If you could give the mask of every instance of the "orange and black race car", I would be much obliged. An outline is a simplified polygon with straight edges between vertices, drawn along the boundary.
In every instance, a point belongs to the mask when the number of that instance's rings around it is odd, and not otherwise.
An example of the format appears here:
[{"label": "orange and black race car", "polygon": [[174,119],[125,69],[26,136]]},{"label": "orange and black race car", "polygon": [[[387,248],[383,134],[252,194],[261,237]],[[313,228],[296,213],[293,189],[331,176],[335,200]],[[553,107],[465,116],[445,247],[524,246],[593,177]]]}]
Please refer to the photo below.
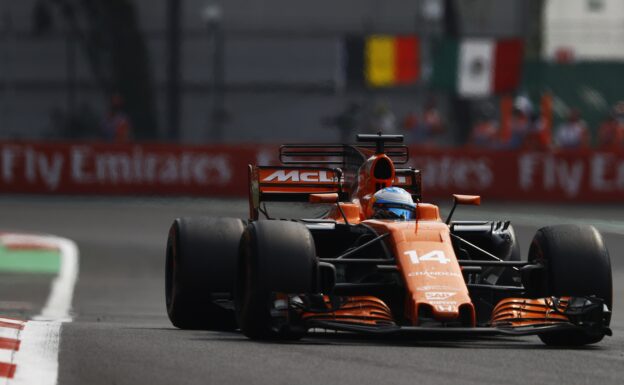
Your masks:
[{"label": "orange and black race car", "polygon": [[[452,221],[452,216],[457,204],[479,205],[479,196],[454,195],[454,205],[446,220],[442,220],[437,206],[422,202],[420,171],[404,166],[410,157],[400,135],[358,135],[358,145],[283,145],[280,149],[281,167],[249,166],[249,219],[199,217],[176,219],[170,229],[166,254],[166,306],[171,323],[182,329],[238,329],[252,339],[296,339],[314,328],[377,334],[415,333],[467,336],[510,335],[536,335],[548,345],[581,345],[595,343],[611,333],[612,280],[609,254],[597,229],[586,225],[564,225],[539,228],[529,248],[528,260],[522,260],[513,228],[507,221]],[[311,219],[272,218],[264,202],[305,202],[330,207],[324,217]]]}]

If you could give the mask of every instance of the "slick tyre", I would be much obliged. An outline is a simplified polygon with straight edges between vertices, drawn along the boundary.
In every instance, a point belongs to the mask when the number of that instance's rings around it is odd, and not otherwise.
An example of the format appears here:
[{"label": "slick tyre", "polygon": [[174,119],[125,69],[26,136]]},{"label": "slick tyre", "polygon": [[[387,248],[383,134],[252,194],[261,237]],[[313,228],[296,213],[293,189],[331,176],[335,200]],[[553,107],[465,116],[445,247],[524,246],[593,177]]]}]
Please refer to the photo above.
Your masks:
[{"label": "slick tyre", "polygon": [[310,232],[304,225],[294,222],[269,220],[252,222],[246,229],[241,239],[238,267],[238,275],[235,293],[235,306],[238,323],[243,334],[252,339],[299,339],[305,331],[300,326],[289,324],[276,325],[272,312],[276,293],[289,294],[300,294],[311,293],[316,290],[318,264],[314,241]]},{"label": "slick tyre", "polygon": [[[529,257],[530,262],[543,264],[546,268],[529,283],[537,288],[532,289],[537,297],[558,296],[595,296],[604,300],[605,304],[612,309],[612,279],[610,258],[601,235],[593,226],[583,225],[560,225],[541,228],[537,232],[530,246]],[[591,335],[575,330],[539,335],[540,339],[548,345],[565,346],[576,346],[590,344],[598,342],[603,338],[603,334]]]},{"label": "slick tyre", "polygon": [[215,293],[226,296],[231,295],[235,286],[237,257],[240,239],[244,229],[244,223],[240,219],[199,217],[195,218],[179,218],[174,221],[169,232],[166,254],[166,305],[169,318],[174,326],[182,329],[221,330],[234,330],[237,326],[233,310],[222,307],[213,302]]}]

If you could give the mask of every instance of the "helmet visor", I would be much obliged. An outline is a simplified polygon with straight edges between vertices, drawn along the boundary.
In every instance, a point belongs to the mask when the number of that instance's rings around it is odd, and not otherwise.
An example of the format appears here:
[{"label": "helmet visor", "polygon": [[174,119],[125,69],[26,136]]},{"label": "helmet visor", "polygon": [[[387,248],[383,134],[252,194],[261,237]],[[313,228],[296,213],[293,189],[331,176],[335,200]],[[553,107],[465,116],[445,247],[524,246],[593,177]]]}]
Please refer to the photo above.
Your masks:
[{"label": "helmet visor", "polygon": [[415,217],[415,208],[405,204],[389,203],[384,202],[382,203],[378,202],[373,205],[375,211],[381,210],[383,211],[390,212],[399,219],[406,220],[413,220]]},{"label": "helmet visor", "polygon": [[413,209],[409,209],[393,207],[387,207],[385,209],[395,214],[399,217],[403,218],[405,220],[412,220],[414,216],[414,212]]}]

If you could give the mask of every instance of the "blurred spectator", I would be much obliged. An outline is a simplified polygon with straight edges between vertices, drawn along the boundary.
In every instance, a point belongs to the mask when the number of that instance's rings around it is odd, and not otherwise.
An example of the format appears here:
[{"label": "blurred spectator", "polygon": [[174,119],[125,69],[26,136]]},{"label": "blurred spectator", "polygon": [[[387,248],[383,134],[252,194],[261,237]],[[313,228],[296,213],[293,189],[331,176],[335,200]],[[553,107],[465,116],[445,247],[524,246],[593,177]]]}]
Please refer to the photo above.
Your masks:
[{"label": "blurred spectator", "polygon": [[511,120],[509,128],[510,130],[510,136],[506,147],[513,149],[521,148],[525,144],[525,140],[528,134],[533,130],[532,119],[533,107],[531,102],[526,96],[518,96],[514,102]]},{"label": "blurred spectator", "polygon": [[414,111],[408,114],[403,121],[403,127],[407,134],[410,143],[419,144],[433,144],[433,142],[440,134],[444,132],[444,128],[440,114],[437,108],[436,103],[434,98],[430,98],[426,103],[421,117]]},{"label": "blurred spectator", "polygon": [[553,94],[547,91],[542,94],[540,102],[539,112],[534,112],[531,117],[532,120],[529,131],[524,141],[523,149],[542,151],[550,150],[552,146],[552,133],[553,111]]},{"label": "blurred spectator", "polygon": [[564,149],[575,149],[588,147],[589,143],[589,134],[585,122],[581,119],[580,112],[576,109],[572,109],[569,113],[566,121],[560,124],[555,134],[555,138],[554,138],[556,147]]},{"label": "blurred spectator", "polygon": [[125,143],[130,141],[132,127],[129,119],[124,110],[124,103],[123,98],[118,94],[116,94],[111,97],[109,112],[102,125],[102,132],[105,139],[110,142]]},{"label": "blurred spectator", "polygon": [[469,145],[482,148],[497,148],[499,145],[499,125],[495,118],[494,110],[492,106],[484,106],[478,117],[477,123],[473,126],[469,140]]},{"label": "blurred spectator", "polygon": [[614,107],[613,108],[613,112],[616,118],[619,122],[620,124],[624,124],[624,101],[618,101]]},{"label": "blurred spectator", "polygon": [[598,148],[604,150],[612,150],[620,148],[622,144],[622,137],[621,128],[618,122],[613,114],[609,114],[605,120],[601,124],[598,130]]},{"label": "blurred spectator", "polygon": [[386,102],[379,102],[375,107],[373,114],[371,125],[374,131],[380,131],[384,134],[397,134],[396,119],[394,114],[391,110]]},{"label": "blurred spectator", "polygon": [[605,150],[611,150],[624,149],[624,102],[618,102],[613,110],[601,124],[598,131],[598,148]]},{"label": "blurred spectator", "polygon": [[547,150],[551,149],[551,133],[550,135],[551,127],[549,121],[542,116],[533,116],[529,129],[525,137],[522,147],[529,150]]},{"label": "blurred spectator", "polygon": [[336,128],[340,131],[339,132],[341,143],[345,144],[353,142],[352,134],[357,127],[360,108],[359,104],[355,102],[350,102],[347,106],[344,111],[337,115],[332,117],[324,118],[322,121],[323,125]]},{"label": "blurred spectator", "polygon": [[419,117],[417,111],[410,111],[403,120],[402,125],[405,132],[406,142],[416,142],[416,135],[418,134],[417,129],[418,129]]}]

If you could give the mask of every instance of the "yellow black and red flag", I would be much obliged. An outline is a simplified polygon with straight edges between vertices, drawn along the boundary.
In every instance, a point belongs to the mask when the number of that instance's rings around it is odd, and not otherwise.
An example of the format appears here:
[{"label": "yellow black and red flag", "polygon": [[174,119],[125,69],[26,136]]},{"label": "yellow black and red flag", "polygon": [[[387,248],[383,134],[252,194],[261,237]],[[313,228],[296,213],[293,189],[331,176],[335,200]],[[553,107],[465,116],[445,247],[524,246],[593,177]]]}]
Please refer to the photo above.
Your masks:
[{"label": "yellow black and red flag", "polygon": [[420,46],[418,37],[407,35],[373,35],[365,37],[346,37],[346,76],[350,85],[365,85],[371,87],[388,87],[413,84],[419,80],[421,72],[420,57]]}]

